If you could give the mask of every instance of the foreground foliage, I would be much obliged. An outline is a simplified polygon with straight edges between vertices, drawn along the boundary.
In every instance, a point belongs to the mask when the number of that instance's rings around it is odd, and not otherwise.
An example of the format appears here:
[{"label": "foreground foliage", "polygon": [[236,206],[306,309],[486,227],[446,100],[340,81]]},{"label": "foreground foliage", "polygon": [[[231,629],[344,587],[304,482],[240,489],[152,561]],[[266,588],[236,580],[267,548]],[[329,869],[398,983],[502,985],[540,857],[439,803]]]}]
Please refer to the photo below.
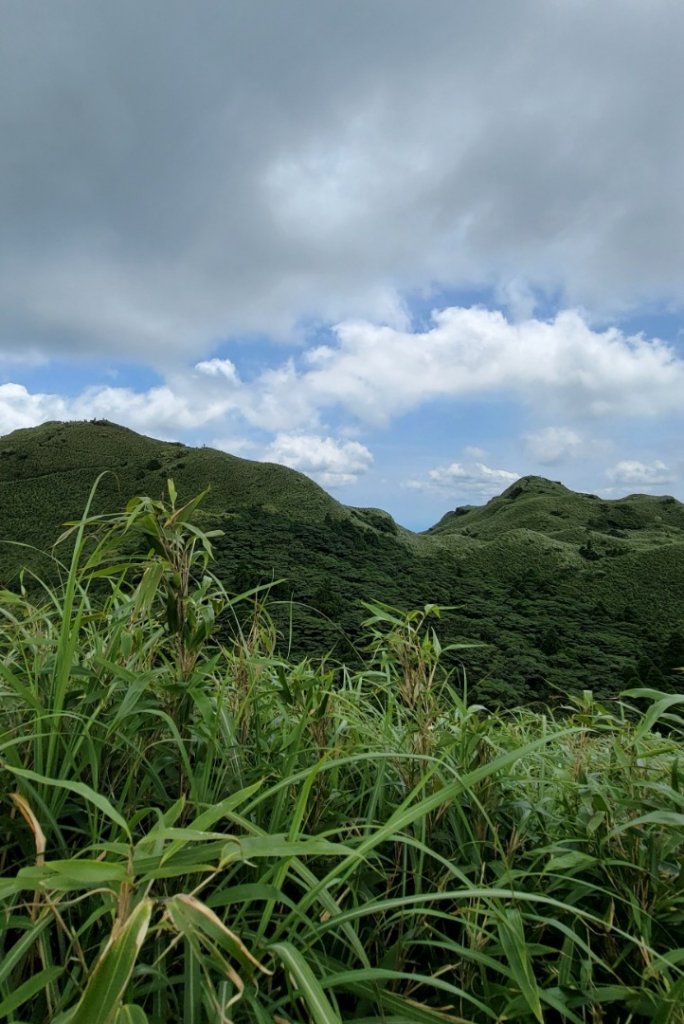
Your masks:
[{"label": "foreground foliage", "polygon": [[[684,1022],[684,799],[681,770],[684,697],[638,688],[604,707],[587,692],[554,715],[526,709],[497,714],[469,701],[462,681],[441,667],[461,652],[442,648],[433,627],[440,610],[432,605],[405,615],[383,605],[366,605],[366,667],[354,673],[330,662],[290,661],[278,655],[276,631],[257,591],[230,598],[210,571],[213,538],[193,525],[199,499],[180,507],[172,483],[167,502],[136,498],[119,517],[84,517],[63,539],[74,551],[61,588],[46,589],[43,600],[5,590],[0,599],[0,1020],[30,1022],[317,1022],[597,1022]],[[234,631],[231,643],[215,640],[217,620]]]}]

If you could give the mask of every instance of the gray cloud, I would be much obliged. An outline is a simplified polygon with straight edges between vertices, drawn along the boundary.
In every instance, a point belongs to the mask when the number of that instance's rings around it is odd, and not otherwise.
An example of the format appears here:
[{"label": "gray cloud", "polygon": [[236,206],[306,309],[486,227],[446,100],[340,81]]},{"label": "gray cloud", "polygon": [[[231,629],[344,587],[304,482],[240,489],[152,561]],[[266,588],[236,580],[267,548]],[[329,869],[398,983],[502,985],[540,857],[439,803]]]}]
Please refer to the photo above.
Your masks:
[{"label": "gray cloud", "polygon": [[401,325],[405,290],[435,286],[491,285],[527,314],[534,290],[545,289],[601,315],[649,298],[682,302],[684,141],[679,100],[684,84],[680,54],[684,7],[669,0],[605,0],[601,5],[561,0],[521,0],[517,3],[385,0],[291,0],[287,3],[138,0],[18,0],[3,5],[0,74],[0,349],[34,358],[45,352],[137,354],[159,366],[207,353],[220,338],[253,330],[286,335],[301,318],[338,319],[361,316]]}]

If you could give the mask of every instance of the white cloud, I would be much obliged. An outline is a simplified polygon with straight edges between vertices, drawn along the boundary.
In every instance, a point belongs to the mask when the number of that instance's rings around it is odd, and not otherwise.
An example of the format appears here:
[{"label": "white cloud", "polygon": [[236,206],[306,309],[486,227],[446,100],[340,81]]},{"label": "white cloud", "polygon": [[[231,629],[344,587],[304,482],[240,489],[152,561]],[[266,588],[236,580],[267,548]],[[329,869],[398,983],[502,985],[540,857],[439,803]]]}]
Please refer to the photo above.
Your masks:
[{"label": "white cloud", "polygon": [[0,435],[22,428],[34,426],[46,420],[68,418],[68,403],[63,399],[55,395],[32,394],[22,385],[15,383],[0,384]]},{"label": "white cloud", "polygon": [[576,431],[569,428],[551,426],[534,433],[530,433],[525,436],[528,448],[533,456],[541,463],[550,465],[575,456],[582,450],[583,442],[582,436]]},{"label": "white cloud", "polygon": [[[165,384],[143,391],[111,386],[94,386],[71,398],[53,394],[31,394],[18,383],[0,387],[0,426],[6,431],[50,418],[75,419],[108,417],[137,429],[164,432],[213,425],[215,431],[242,434],[245,426],[275,433],[319,430],[323,415],[338,411],[348,418],[341,430],[358,423],[383,426],[402,414],[436,399],[507,395],[544,415],[550,408],[571,417],[655,417],[680,411],[684,386],[684,361],[664,342],[626,335],[615,329],[593,331],[577,311],[564,311],[548,322],[536,319],[513,324],[499,312],[478,308],[451,307],[434,313],[431,328],[414,333],[358,321],[344,322],[335,329],[333,343],[304,350],[298,364],[293,357],[248,379],[241,379],[232,360],[216,358],[198,362],[191,371],[168,373]],[[550,461],[578,449],[579,432],[569,427],[551,427],[527,438],[538,457]],[[587,442],[587,449],[597,450],[595,442]]]},{"label": "white cloud", "polygon": [[445,466],[439,466],[430,470],[424,479],[408,481],[407,486],[413,489],[432,491],[446,491],[456,494],[478,495],[485,498],[496,495],[518,479],[520,474],[508,470],[492,468],[482,463],[476,463],[468,466],[455,462]]},{"label": "white cloud", "polygon": [[307,474],[326,487],[335,487],[354,483],[360,475],[368,470],[374,459],[368,448],[356,441],[339,442],[331,437],[324,437],[308,434],[291,434],[279,433],[264,454],[264,461],[274,461]]},{"label": "white cloud", "polygon": [[[221,366],[217,371],[209,370],[207,387],[192,374],[174,381],[175,390],[166,385],[138,392],[125,388],[104,387],[90,388],[74,398],[45,393],[30,393],[24,386],[16,384],[0,385],[0,435],[25,427],[31,427],[48,420],[82,420],[106,418],[159,438],[176,439],[185,431],[195,431],[219,425],[226,426],[235,425],[235,407],[231,401],[222,401],[211,389],[211,378],[226,377]],[[356,440],[338,440],[306,433],[278,433],[268,447],[242,432],[215,436],[211,441],[212,446],[232,454],[241,453],[249,457],[278,462],[306,473],[327,488],[353,483],[372,466],[373,457],[368,448]]]},{"label": "white cloud", "polygon": [[577,311],[566,310],[549,321],[535,319],[513,324],[500,312],[479,308],[452,307],[433,313],[433,325],[427,330],[413,333],[362,321],[346,321],[335,327],[335,343],[308,350],[302,371],[291,362],[278,371],[264,374],[247,400],[251,421],[288,428],[302,425],[319,409],[339,406],[365,422],[380,425],[432,399],[505,393],[541,410],[559,409],[576,416],[654,416],[681,408],[681,395],[684,391],[684,364],[672,347],[660,341],[625,335],[616,328],[595,332]]},{"label": "white cloud", "polygon": [[232,436],[213,437],[209,443],[209,447],[234,455],[240,455],[247,458],[257,458],[256,454],[261,447],[252,439],[245,437],[232,435]]},{"label": "white cloud", "polygon": [[675,479],[674,474],[664,462],[657,460],[650,464],[643,463],[637,460],[622,460],[605,472],[611,483],[621,486],[643,486],[648,488],[672,483]]},{"label": "white cloud", "polygon": [[236,368],[232,361],[228,359],[213,358],[213,359],[198,362],[195,366],[195,370],[204,375],[211,377],[219,377],[231,383],[239,384],[239,380]]},{"label": "white cloud", "polygon": [[607,456],[614,448],[614,442],[607,437],[588,437],[582,432],[566,426],[549,426],[538,431],[525,434],[523,438],[529,452],[540,464],[548,466],[578,460],[595,462],[597,458]]},{"label": "white cloud", "polygon": [[95,418],[105,418],[145,433],[150,433],[158,437],[177,437],[179,432],[198,428],[227,418],[231,407],[229,403],[212,401],[205,395],[203,399],[190,388],[184,392],[166,385],[151,388],[144,391],[106,386],[90,387],[74,398],[48,393],[30,393],[22,384],[0,384],[0,434],[8,433],[18,428],[34,426],[47,420],[85,420]]},{"label": "white cloud", "polygon": [[463,454],[468,457],[474,459],[482,459],[487,455],[486,450],[478,446],[472,445],[468,445],[463,448]]}]

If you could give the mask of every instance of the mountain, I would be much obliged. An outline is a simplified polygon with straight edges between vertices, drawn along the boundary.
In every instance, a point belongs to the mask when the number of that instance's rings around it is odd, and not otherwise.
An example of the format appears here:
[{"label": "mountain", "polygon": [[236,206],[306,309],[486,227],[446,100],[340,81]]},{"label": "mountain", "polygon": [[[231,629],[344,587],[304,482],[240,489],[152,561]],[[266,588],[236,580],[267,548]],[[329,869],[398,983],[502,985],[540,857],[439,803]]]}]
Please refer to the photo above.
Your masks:
[{"label": "mountain", "polygon": [[636,495],[610,501],[572,491],[557,482],[526,476],[484,505],[458,507],[422,535],[405,531],[380,509],[353,509],[338,502],[307,477],[281,466],[250,461],[209,449],[157,441],[103,420],[87,423],[48,423],[0,437],[0,583],[12,584],[24,564],[49,575],[53,563],[34,549],[48,551],[65,521],[80,515],[95,478],[102,473],[94,511],[117,511],[133,494],[161,495],[167,478],[173,478],[182,499],[212,487],[203,504],[204,524],[224,530],[216,546],[216,573],[237,593],[263,581],[285,580],[272,589],[271,610],[283,637],[293,637],[293,653],[303,655],[333,650],[335,657],[354,661],[361,640],[362,600],[380,600],[405,609],[433,602],[448,607],[438,628],[443,640],[479,641],[483,646],[450,651],[446,656],[477,699],[504,702],[563,699],[586,688],[608,697],[631,683],[676,688],[680,678],[672,670],[684,660],[684,506],[673,498]]},{"label": "mountain", "polygon": [[657,545],[665,537],[684,541],[684,506],[671,496],[657,497],[635,494],[616,500],[599,499],[596,495],[573,492],[560,483],[535,476],[525,476],[482,507],[464,506],[448,513],[427,533],[434,536],[461,535],[476,536],[488,541],[514,529],[528,529],[564,543],[583,543],[587,530],[614,538],[634,540],[637,532]]},{"label": "mountain", "polygon": [[[308,477],[280,465],[253,462],[208,448],[191,448],[180,443],[158,441],[104,420],[86,422],[48,422],[38,427],[20,430],[0,438],[0,495],[3,499],[4,515],[18,513],[17,528],[30,529],[23,510],[38,502],[43,520],[48,515],[56,524],[78,513],[97,475],[107,472],[100,485],[100,503],[110,510],[135,493],[157,494],[163,490],[166,478],[172,477],[180,489],[188,493],[212,487],[204,505],[208,511],[235,511],[256,505],[309,521],[320,521],[328,514],[345,517],[350,513]],[[46,489],[50,495],[49,505],[45,500]]]}]

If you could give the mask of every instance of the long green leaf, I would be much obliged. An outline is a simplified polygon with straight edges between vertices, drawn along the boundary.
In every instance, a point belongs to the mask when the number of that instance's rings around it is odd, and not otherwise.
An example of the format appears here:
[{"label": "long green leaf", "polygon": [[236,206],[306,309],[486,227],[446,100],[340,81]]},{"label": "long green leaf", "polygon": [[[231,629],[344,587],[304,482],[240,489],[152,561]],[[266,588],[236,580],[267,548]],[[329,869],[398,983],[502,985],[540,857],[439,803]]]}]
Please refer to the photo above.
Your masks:
[{"label": "long green leaf", "polygon": [[125,820],[106,798],[84,783],[65,779],[52,778],[29,769],[11,765],[6,762],[0,762],[0,766],[20,777],[39,784],[62,789],[77,794],[91,803],[106,816],[116,824],[130,837],[130,831]]},{"label": "long green leaf", "polygon": [[[365,857],[383,842],[395,836],[418,820],[423,820],[439,807],[448,805],[464,792],[470,790],[484,780],[509,767],[523,757],[528,757],[549,743],[550,737],[545,736],[514,750],[505,752],[443,787],[421,798],[420,793],[434,773],[435,769],[425,775],[419,784],[386,821],[367,835],[344,861],[318,882],[303,898],[298,906],[299,913],[310,906],[333,881],[339,886],[343,884],[350,873],[354,870],[359,859]],[[567,736],[577,733],[579,729],[574,727],[558,731],[557,736]],[[284,926],[292,923],[288,919]]]},{"label": "long green leaf", "polygon": [[39,865],[22,868],[17,875],[17,881],[22,883],[22,889],[41,888],[61,890],[96,887],[113,884],[117,884],[131,880],[126,865],[119,863],[80,858],[49,861]]},{"label": "long green leaf", "polygon": [[[69,677],[73,664],[80,629],[83,605],[73,615],[78,579],[78,569],[84,544],[85,529],[90,521],[89,517],[90,509],[100,482],[107,472],[98,475],[90,491],[83,514],[76,527],[76,535],[66,585],[61,613],[60,633],[52,687],[51,711],[58,720],[64,705]],[[56,727],[50,733],[48,740],[47,763],[43,765],[48,775],[53,775],[59,732]]]},{"label": "long green leaf", "polygon": [[184,1024],[199,1024],[201,1017],[201,1008],[202,1002],[200,962],[196,956],[194,944],[186,939],[184,943],[184,953],[183,957],[184,969],[183,1003],[184,1011]]},{"label": "long green leaf", "polygon": [[234,861],[248,861],[261,858],[278,858],[316,856],[351,856],[355,852],[347,845],[316,837],[304,837],[293,840],[281,834],[276,835],[237,837],[227,842],[223,849],[221,861],[223,867]]},{"label": "long green leaf", "polygon": [[[142,1007],[132,1004],[125,1004],[120,1007],[115,1019],[115,1024],[148,1024],[148,1018]],[[191,1024],[190,1020],[183,1023],[186,1024]]]},{"label": "long green leaf", "polygon": [[[396,989],[399,982],[404,982],[403,988],[412,991],[419,985],[427,990],[447,993],[451,1001],[455,997],[471,1004],[481,1012],[484,1017],[493,1019],[497,1016],[481,999],[441,978],[422,974],[416,971],[406,972],[382,968],[364,968],[355,970],[337,972],[326,976],[321,983],[324,989],[341,989],[360,995],[365,999],[376,1000],[381,1006],[392,1005],[392,998],[405,999],[388,989],[384,983],[393,982]],[[439,1020],[458,1020],[462,1024],[463,1018],[453,1018],[440,1011],[429,1009],[430,1013],[436,1013]],[[418,1005],[407,999],[405,1003],[414,1007]]]},{"label": "long green leaf", "polygon": [[14,969],[23,959],[47,926],[52,923],[52,916],[46,914],[32,925],[17,941],[10,949],[5,951],[0,966],[0,985],[5,983]]},{"label": "long green leaf", "polygon": [[298,991],[306,1002],[313,1024],[342,1024],[341,1019],[333,1008],[314,973],[299,951],[290,943],[285,941],[272,944],[269,948],[280,960],[283,965],[293,978]]},{"label": "long green leaf", "polygon": [[534,974],[534,971],[525,936],[522,917],[518,909],[508,909],[498,916],[498,930],[500,942],[511,969],[512,978],[517,985],[524,999],[537,1021],[544,1024],[544,1020],[539,991]]},{"label": "long green leaf", "polygon": [[19,986],[0,1003],[0,1020],[4,1019],[62,975],[64,970],[63,966],[51,966],[40,971]]},{"label": "long green leaf", "polygon": [[16,673],[12,672],[9,666],[0,661],[0,678],[3,678],[12,691],[29,707],[38,715],[43,711],[41,705],[36,695],[30,688],[21,681]]},{"label": "long green leaf", "polygon": [[266,974],[270,973],[251,953],[241,939],[222,922],[215,912],[193,896],[180,894],[167,901],[166,908],[171,919],[178,929],[187,936],[200,932],[238,961],[244,970],[252,976],[255,968]]},{"label": "long green leaf", "polygon": [[141,947],[145,939],[149,925],[153,906],[152,899],[145,899],[135,908],[116,935],[109,939],[89,978],[84,992],[70,1020],[70,1024],[108,1024],[115,1019],[121,1007],[121,1001],[127,987]]}]

